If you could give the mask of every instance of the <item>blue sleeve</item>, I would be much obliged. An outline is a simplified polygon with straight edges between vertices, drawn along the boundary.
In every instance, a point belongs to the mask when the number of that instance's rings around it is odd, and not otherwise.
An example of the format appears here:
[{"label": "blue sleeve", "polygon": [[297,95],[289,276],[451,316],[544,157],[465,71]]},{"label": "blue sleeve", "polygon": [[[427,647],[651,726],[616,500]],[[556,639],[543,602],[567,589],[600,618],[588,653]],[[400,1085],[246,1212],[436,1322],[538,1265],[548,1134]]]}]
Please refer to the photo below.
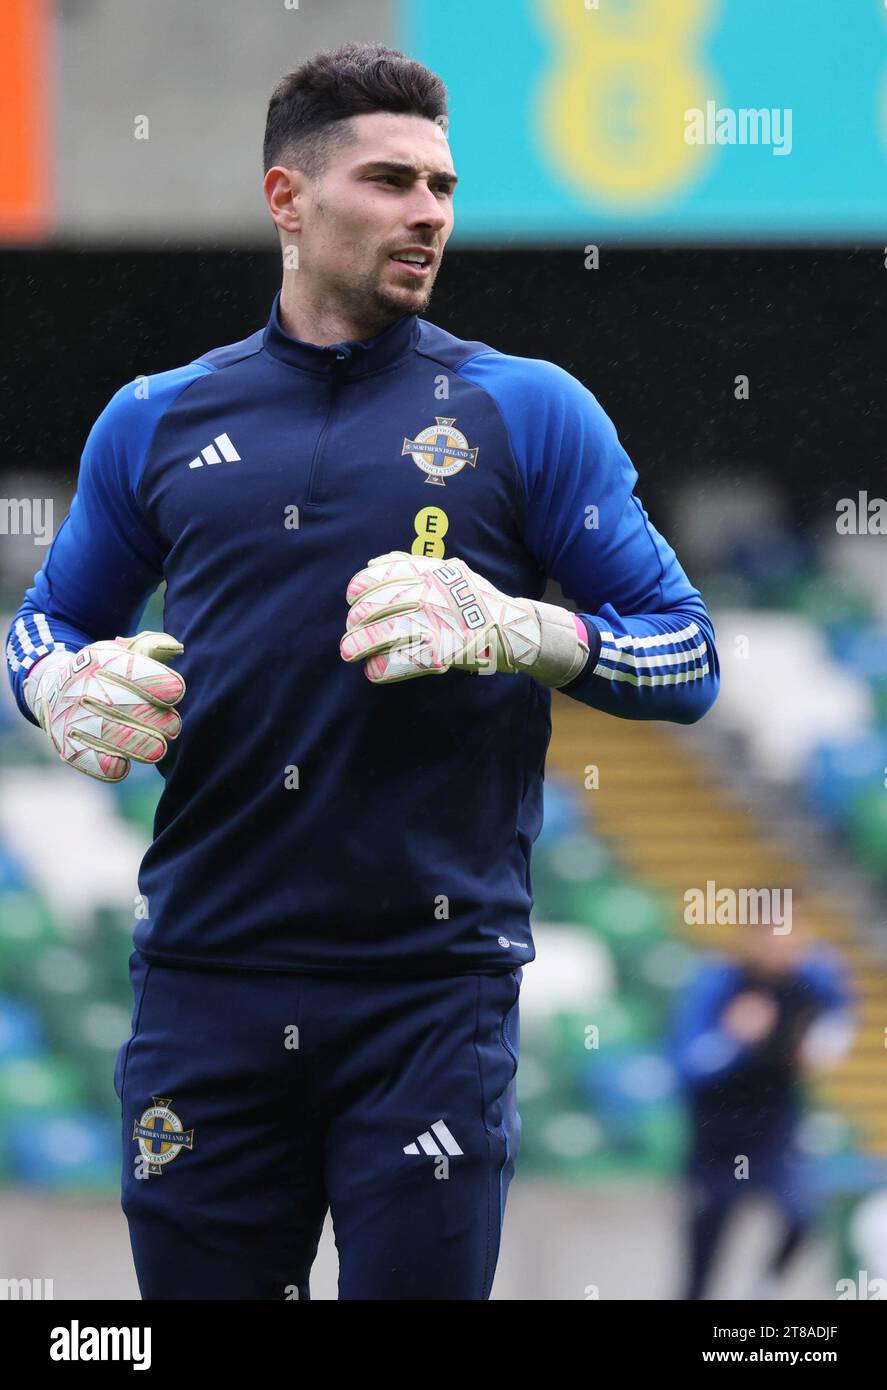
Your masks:
[{"label": "blue sleeve", "polygon": [[829,947],[819,944],[801,965],[799,974],[822,1012],[850,1012],[856,1003],[848,972],[839,954]]},{"label": "blue sleeve", "polygon": [[190,382],[211,369],[200,364],[191,365],[127,384],[116,393],[90,430],[81,460],[76,493],[48,551],[44,563],[12,621],[6,644],[7,669],[18,707],[29,722],[36,723],[24,699],[23,684],[34,664],[54,649],[74,651],[93,641],[134,633],[149,598],[162,580],[164,557],[162,544],[151,528],[138,501],[138,489],[156,426],[167,407]]},{"label": "blue sleeve", "polygon": [[555,579],[577,607],[590,637],[590,656],[582,673],[562,690],[580,701],[620,717],[693,723],[715,702],[719,684],[719,667],[712,624],[700,594],[685,575],[672,548],[654,528],[633,489],[638,476],[609,419],[593,395],[571,374],[549,362],[489,352],[470,359],[458,372],[493,396],[504,420],[526,495],[525,543],[546,574]]},{"label": "blue sleeve", "polygon": [[737,992],[738,976],[736,968],[727,961],[707,960],[699,967],[680,997],[672,1025],[669,1049],[672,1061],[682,1081],[690,1087],[702,1085],[729,1072],[746,1050],[746,1046],[721,1028],[720,1019],[724,1009]]}]

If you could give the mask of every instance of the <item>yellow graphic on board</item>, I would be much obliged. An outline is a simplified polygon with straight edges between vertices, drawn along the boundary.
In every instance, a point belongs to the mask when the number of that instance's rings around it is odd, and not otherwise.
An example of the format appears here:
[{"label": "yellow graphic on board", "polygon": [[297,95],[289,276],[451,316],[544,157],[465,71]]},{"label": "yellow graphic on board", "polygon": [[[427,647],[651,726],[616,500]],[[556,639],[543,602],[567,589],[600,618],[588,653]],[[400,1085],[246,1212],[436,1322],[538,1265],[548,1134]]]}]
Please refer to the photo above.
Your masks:
[{"label": "yellow graphic on board", "polygon": [[540,25],[554,46],[538,94],[538,106],[533,125],[540,133],[543,159],[578,196],[620,204],[660,203],[702,176],[712,155],[711,146],[686,143],[686,112],[716,95],[716,80],[703,62],[703,43],[720,7],[719,0],[633,0],[630,5],[606,0],[534,0]]}]

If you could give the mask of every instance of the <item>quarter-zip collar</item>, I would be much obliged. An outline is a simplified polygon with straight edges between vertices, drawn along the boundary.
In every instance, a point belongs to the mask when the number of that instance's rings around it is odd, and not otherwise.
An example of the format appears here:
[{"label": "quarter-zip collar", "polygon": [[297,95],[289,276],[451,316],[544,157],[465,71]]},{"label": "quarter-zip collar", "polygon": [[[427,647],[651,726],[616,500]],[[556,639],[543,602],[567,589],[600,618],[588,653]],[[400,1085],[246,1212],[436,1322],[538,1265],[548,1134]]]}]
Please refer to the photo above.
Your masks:
[{"label": "quarter-zip collar", "polygon": [[374,337],[323,346],[292,338],[282,328],[279,315],[280,291],[277,292],[263,338],[265,349],[276,358],[309,373],[350,377],[361,377],[393,365],[409,355],[419,336],[419,321],[416,313],[402,316]]}]

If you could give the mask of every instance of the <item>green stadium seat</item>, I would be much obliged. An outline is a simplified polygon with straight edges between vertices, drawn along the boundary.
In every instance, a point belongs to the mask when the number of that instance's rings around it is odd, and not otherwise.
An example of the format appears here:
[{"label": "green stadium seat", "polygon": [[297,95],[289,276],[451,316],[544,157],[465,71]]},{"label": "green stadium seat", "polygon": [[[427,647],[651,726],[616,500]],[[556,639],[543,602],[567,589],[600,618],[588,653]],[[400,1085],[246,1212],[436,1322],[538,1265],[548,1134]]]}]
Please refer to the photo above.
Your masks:
[{"label": "green stadium seat", "polygon": [[94,915],[94,929],[90,944],[90,954],[94,957],[105,992],[113,999],[129,1003],[131,999],[129,976],[129,960],[133,950],[133,933],[136,921],[132,910],[104,907],[97,910]]},{"label": "green stadium seat", "polygon": [[37,1007],[45,1021],[51,1037],[63,1033],[68,1014],[86,1002],[100,997],[100,983],[94,953],[66,945],[52,944],[36,951],[27,961],[21,962],[15,985],[20,996]]},{"label": "green stadium seat", "polygon": [[806,615],[813,622],[828,628],[862,621],[874,616],[874,607],[869,594],[830,573],[818,573],[799,578],[771,596],[771,605]]},{"label": "green stadium seat", "polygon": [[118,1103],[113,1084],[114,1068],[119,1048],[130,1035],[131,1011],[120,1003],[101,999],[91,999],[70,1010],[62,1021],[56,1042],[63,1050],[66,1057],[77,1069],[81,1078],[83,1091],[90,1102],[117,1111]]},{"label": "green stadium seat", "polygon": [[850,828],[851,845],[855,855],[866,868],[882,880],[887,881],[887,795],[882,787],[866,787],[854,797],[851,807]]},{"label": "green stadium seat", "polygon": [[42,1057],[12,1059],[0,1064],[0,1119],[7,1121],[14,1116],[33,1115],[78,1106],[82,1098],[80,1079],[76,1066],[66,1060],[48,1054]]},{"label": "green stadium seat", "polygon": [[671,917],[659,895],[629,880],[608,876],[593,884],[576,884],[569,894],[568,918],[589,928],[605,940],[617,961],[621,963],[648,950],[665,936],[671,925]]},{"label": "green stadium seat", "polygon": [[32,958],[34,954],[60,941],[60,936],[50,910],[38,894],[28,888],[17,888],[0,892],[0,987],[14,983],[20,972],[23,963]]}]

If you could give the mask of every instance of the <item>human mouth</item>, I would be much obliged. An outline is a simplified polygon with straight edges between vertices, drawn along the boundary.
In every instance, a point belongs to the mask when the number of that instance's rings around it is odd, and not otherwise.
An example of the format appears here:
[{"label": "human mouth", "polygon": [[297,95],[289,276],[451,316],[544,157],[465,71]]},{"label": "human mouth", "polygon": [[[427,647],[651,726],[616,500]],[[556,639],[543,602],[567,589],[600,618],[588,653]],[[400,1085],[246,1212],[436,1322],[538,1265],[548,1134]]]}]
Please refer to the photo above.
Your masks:
[{"label": "human mouth", "polygon": [[434,260],[434,254],[429,250],[410,250],[393,254],[390,259],[401,265],[406,273],[417,279],[427,278]]}]

